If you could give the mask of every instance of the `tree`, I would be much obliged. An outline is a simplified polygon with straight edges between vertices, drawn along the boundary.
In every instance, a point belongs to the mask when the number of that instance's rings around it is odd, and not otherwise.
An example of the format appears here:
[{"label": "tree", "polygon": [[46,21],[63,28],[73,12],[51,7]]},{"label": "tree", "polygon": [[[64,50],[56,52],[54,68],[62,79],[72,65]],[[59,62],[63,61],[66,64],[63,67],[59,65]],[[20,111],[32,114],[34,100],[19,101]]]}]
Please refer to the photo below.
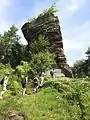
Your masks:
[{"label": "tree", "polygon": [[25,49],[24,45],[23,45],[16,41],[13,45],[12,45],[10,54],[10,58],[9,58],[11,66],[15,68],[18,64],[19,65],[22,60],[24,60],[25,55],[24,52],[25,54]]},{"label": "tree", "polygon": [[45,71],[52,66],[50,65],[53,64],[54,60],[54,55],[52,54],[48,51],[45,52],[39,52],[38,54],[34,54],[32,57],[30,64],[31,67],[36,73],[37,74],[43,71]]},{"label": "tree", "polygon": [[74,76],[79,77],[81,77],[90,76],[90,46],[85,53],[87,55],[87,59],[85,61],[84,59],[82,60],[76,61],[74,64],[72,69]]},{"label": "tree", "polygon": [[0,55],[0,61],[4,63],[10,63],[10,59],[9,59],[11,56],[11,48],[14,43],[20,39],[20,38],[17,34],[17,30],[18,30],[13,24],[11,28],[10,26],[10,28],[6,33],[5,31],[3,35],[0,35],[0,51],[2,51],[2,53]]},{"label": "tree", "polygon": [[86,52],[86,56],[87,54],[88,59],[90,59],[90,48],[89,46]]},{"label": "tree", "polygon": [[84,69],[85,65],[85,61],[83,60],[79,60],[75,62],[72,69],[73,73],[75,77],[84,77],[85,73]]},{"label": "tree", "polygon": [[50,51],[51,47],[50,49],[50,44],[48,39],[46,38],[44,37],[46,36],[40,35],[37,37],[38,38],[33,41],[35,42],[32,42],[30,46],[31,54],[36,54],[40,52],[44,52],[48,50]]},{"label": "tree", "polygon": [[87,55],[87,60],[85,60],[85,63],[87,67],[87,72],[88,70],[87,75],[90,76],[90,47],[89,47],[86,52],[85,54]]},{"label": "tree", "polygon": [[0,62],[4,64],[11,64],[12,67],[14,67],[18,65],[19,63],[20,65],[21,60],[25,59],[23,58],[24,56],[24,50],[25,50],[24,46],[19,43],[20,37],[21,36],[17,35],[17,32],[18,30],[13,24],[11,28],[10,26],[10,28],[6,33],[5,31],[3,35],[0,35]]},{"label": "tree", "polygon": [[35,74],[37,74],[41,72],[46,70],[51,67],[51,63],[52,65],[54,61],[54,56],[51,51],[53,51],[51,49],[49,40],[46,38],[44,37],[46,36],[40,35],[36,38],[38,39],[33,40],[35,41],[31,43],[30,48],[31,55],[30,64],[31,68],[35,71]]}]

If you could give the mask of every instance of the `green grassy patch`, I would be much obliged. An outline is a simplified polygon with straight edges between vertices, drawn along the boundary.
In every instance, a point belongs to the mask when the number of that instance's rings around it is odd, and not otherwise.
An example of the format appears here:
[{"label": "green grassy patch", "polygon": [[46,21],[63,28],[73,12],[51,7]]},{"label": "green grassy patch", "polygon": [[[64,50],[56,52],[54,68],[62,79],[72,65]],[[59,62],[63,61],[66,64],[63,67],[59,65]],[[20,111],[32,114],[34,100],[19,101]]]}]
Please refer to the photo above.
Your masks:
[{"label": "green grassy patch", "polygon": [[20,111],[24,113],[25,113],[28,118],[28,120],[89,120],[90,118],[89,112],[90,110],[90,84],[89,80],[75,79],[62,78],[59,80],[49,80],[44,83],[43,88],[42,88],[37,92],[39,93],[27,95],[23,97],[22,95],[21,97],[21,91],[18,92],[15,96],[10,93],[13,91],[9,90],[5,93],[4,98],[3,100],[0,100],[0,114],[3,115],[7,114],[7,112],[13,110]]}]

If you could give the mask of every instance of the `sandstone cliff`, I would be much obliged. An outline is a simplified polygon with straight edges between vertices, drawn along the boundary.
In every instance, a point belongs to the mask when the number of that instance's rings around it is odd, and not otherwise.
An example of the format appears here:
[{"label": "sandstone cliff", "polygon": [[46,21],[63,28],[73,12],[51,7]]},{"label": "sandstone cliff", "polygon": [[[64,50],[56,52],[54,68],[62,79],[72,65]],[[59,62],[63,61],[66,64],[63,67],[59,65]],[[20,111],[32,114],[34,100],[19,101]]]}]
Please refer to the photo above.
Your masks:
[{"label": "sandstone cliff", "polygon": [[24,36],[28,43],[28,46],[30,46],[30,43],[33,42],[34,38],[35,39],[41,34],[48,38],[54,53],[55,53],[55,60],[56,64],[52,66],[54,66],[54,68],[56,68],[61,69],[65,76],[68,77],[72,77],[72,73],[71,69],[67,63],[66,57],[64,53],[63,43],[62,38],[61,30],[60,28],[59,21],[58,17],[54,15],[54,13],[47,12],[42,15],[41,13],[36,19],[35,19],[24,24],[21,29],[24,35]]}]

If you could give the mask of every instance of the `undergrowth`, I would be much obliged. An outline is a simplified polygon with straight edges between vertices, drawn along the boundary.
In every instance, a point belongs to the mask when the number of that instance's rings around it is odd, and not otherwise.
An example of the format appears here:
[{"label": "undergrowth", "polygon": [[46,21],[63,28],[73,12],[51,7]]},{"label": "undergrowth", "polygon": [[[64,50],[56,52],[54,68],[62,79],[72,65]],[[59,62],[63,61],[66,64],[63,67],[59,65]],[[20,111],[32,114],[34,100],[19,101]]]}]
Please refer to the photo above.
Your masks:
[{"label": "undergrowth", "polygon": [[90,107],[90,85],[90,80],[88,79],[75,79],[63,78],[59,78],[61,79],[49,80],[46,81],[41,89],[39,89],[38,93],[34,94],[30,91],[29,90],[29,85],[28,88],[29,94],[25,95],[27,96],[22,97],[20,89],[22,88],[17,89],[17,93],[19,94],[13,95],[11,89],[8,89],[4,96],[4,100],[0,100],[0,114],[3,115],[7,114],[7,112],[13,110],[20,111],[25,114],[28,118],[28,120],[90,120],[90,113],[89,115]]}]

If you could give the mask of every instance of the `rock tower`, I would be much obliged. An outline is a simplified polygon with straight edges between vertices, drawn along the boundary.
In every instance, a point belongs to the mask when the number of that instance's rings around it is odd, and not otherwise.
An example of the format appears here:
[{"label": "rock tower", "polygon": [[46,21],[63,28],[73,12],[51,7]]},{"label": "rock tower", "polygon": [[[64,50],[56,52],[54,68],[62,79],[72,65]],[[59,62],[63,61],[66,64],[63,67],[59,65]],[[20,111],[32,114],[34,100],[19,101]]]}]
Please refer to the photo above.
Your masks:
[{"label": "rock tower", "polygon": [[60,30],[59,20],[57,16],[56,16],[52,13],[46,12],[48,13],[44,13],[44,14],[39,16],[35,19],[31,21],[24,24],[21,29],[24,35],[24,36],[28,43],[28,46],[30,46],[30,43],[41,34],[48,38],[50,43],[51,43],[51,46],[55,55],[55,64],[51,66],[57,69],[61,69],[62,73],[67,77],[73,77],[71,69],[67,63],[66,57],[64,53],[63,43],[62,39],[61,28]]}]

